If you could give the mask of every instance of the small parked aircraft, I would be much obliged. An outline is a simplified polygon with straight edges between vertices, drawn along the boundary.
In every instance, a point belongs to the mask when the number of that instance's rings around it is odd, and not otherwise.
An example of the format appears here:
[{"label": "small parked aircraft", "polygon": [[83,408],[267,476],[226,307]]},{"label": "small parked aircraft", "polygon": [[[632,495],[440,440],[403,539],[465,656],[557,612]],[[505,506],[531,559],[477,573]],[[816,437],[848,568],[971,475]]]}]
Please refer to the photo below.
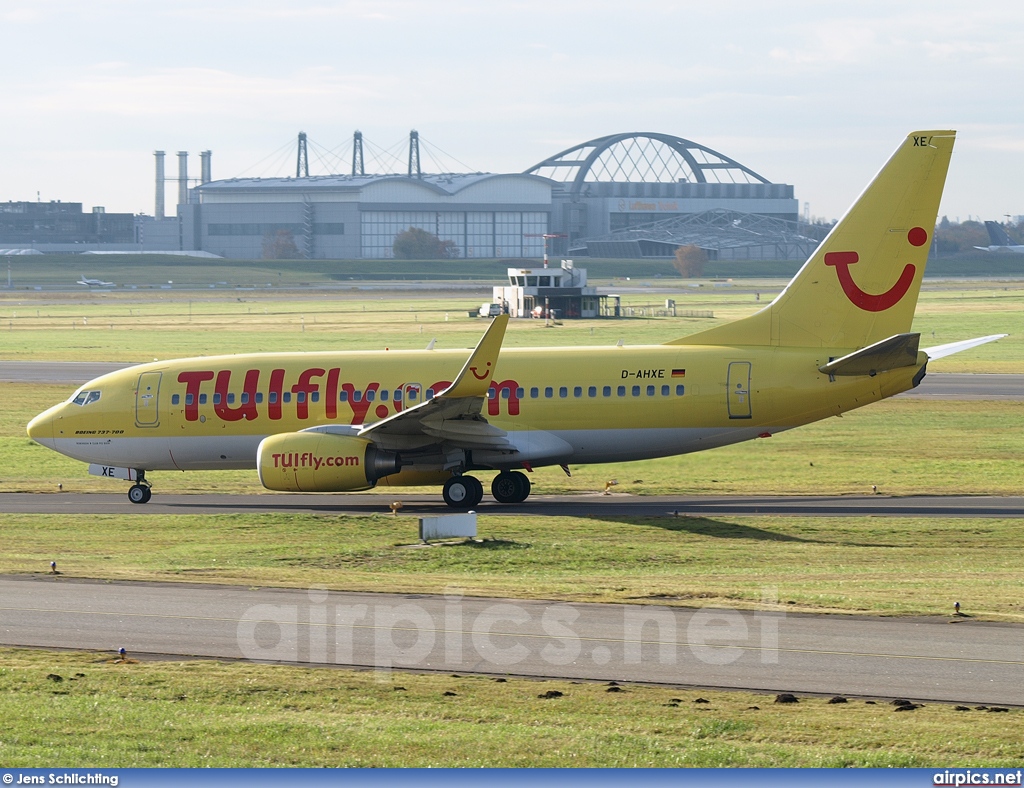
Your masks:
[{"label": "small parked aircraft", "polygon": [[150,471],[255,468],[264,487],[278,491],[343,492],[386,486],[437,484],[450,507],[468,509],[480,503],[484,489],[474,472],[496,472],[489,489],[499,503],[522,503],[531,492],[530,471],[539,466],[618,462],[682,454],[773,435],[899,394],[920,384],[929,361],[1005,336],[994,335],[922,350],[911,327],[955,135],[953,131],[918,131],[908,137],[775,301],[750,316],[658,345],[598,347],[502,348],[509,315],[496,315],[473,351],[447,350],[246,354],[149,363],[100,376],[30,422],[28,436],[46,447],[90,464],[90,473],[131,481],[129,500],[145,504],[151,497]]},{"label": "small parked aircraft", "polygon": [[77,283],[78,284],[90,287],[112,287],[116,285],[112,282],[88,278],[83,274],[81,278]]}]

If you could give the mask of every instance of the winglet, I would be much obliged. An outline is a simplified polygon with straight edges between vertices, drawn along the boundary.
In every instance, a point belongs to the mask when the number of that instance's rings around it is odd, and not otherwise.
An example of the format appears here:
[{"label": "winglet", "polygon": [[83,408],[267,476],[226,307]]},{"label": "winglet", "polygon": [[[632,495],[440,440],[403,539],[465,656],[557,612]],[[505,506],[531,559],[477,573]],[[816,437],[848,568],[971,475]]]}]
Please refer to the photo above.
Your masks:
[{"label": "winglet", "polygon": [[509,318],[506,313],[495,317],[452,385],[438,395],[447,398],[476,397],[485,397],[490,386],[497,362]]}]

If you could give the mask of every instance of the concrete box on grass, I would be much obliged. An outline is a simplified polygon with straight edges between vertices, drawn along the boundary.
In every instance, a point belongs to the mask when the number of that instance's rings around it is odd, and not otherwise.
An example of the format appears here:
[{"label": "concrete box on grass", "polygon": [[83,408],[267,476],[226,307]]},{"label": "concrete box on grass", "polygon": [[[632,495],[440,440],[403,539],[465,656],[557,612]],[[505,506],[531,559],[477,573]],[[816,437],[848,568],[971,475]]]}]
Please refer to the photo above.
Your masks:
[{"label": "concrete box on grass", "polygon": [[471,538],[475,537],[477,533],[477,516],[475,512],[470,512],[465,514],[450,515],[431,517],[422,517],[419,521],[419,538],[423,541],[434,539],[439,539],[460,537]]}]

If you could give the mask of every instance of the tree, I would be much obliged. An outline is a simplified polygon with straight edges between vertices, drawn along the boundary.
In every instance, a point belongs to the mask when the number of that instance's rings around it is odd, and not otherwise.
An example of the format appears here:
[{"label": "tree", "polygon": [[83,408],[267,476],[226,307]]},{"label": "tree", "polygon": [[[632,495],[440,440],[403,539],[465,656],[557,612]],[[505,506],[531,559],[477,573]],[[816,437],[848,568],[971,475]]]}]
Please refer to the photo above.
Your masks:
[{"label": "tree", "polygon": [[412,227],[397,234],[393,243],[393,249],[394,257],[398,259],[446,259],[458,257],[458,248],[452,240],[441,241],[436,235],[417,227]]},{"label": "tree", "polygon": [[675,253],[674,266],[683,278],[692,278],[699,277],[703,274],[704,266],[708,260],[707,253],[700,247],[692,245],[678,247]]},{"label": "tree", "polygon": [[269,232],[264,235],[262,246],[263,259],[299,259],[301,256],[295,242],[292,232],[286,229],[280,229],[275,232]]}]

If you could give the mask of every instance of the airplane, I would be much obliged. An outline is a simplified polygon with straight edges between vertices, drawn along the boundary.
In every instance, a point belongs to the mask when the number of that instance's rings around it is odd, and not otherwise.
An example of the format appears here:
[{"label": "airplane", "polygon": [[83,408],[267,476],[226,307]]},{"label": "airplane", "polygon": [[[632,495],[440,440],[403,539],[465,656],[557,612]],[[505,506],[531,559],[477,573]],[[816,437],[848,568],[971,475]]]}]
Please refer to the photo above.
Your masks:
[{"label": "airplane", "polygon": [[775,301],[747,317],[657,345],[553,348],[503,348],[509,315],[496,315],[472,351],[440,349],[226,355],[147,363],[98,377],[28,423],[28,435],[43,446],[89,464],[89,473],[130,481],[129,500],[144,505],[153,495],[148,473],[162,470],[255,469],[264,487],[274,491],[335,493],[415,485],[437,485],[450,508],[468,510],[482,502],[483,485],[474,473],[496,472],[489,489],[498,503],[523,503],[532,491],[529,475],[537,467],[628,461],[684,454],[773,435],[899,394],[920,385],[929,361],[1001,338],[998,334],[921,350],[912,323],[955,135],[954,131],[918,131],[910,134]]},{"label": "airplane", "polygon": [[101,287],[112,287],[116,285],[112,282],[88,278],[83,274],[77,284],[92,287],[96,286]]},{"label": "airplane", "polygon": [[1007,252],[1024,253],[1024,245],[1015,244],[1001,225],[993,221],[985,221],[985,225],[990,237],[991,245],[985,247],[979,246],[973,247],[983,251],[998,252]]}]

